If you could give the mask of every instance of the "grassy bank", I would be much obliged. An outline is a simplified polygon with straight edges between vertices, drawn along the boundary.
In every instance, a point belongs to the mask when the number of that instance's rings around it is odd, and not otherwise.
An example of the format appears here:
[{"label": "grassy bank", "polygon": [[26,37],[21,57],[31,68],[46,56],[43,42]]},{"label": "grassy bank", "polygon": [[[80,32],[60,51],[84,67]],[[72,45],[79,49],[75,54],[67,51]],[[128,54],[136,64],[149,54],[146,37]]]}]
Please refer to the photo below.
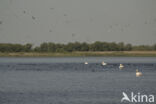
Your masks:
[{"label": "grassy bank", "polygon": [[44,53],[28,52],[29,53],[24,52],[10,53],[0,53],[0,57],[65,57],[74,56],[72,57],[77,56],[130,56],[128,57],[133,56],[135,56],[140,57],[138,56],[142,57],[140,56],[147,57],[156,57],[156,51],[125,51],[121,52],[111,51],[108,51],[104,52],[72,52],[56,53]]}]

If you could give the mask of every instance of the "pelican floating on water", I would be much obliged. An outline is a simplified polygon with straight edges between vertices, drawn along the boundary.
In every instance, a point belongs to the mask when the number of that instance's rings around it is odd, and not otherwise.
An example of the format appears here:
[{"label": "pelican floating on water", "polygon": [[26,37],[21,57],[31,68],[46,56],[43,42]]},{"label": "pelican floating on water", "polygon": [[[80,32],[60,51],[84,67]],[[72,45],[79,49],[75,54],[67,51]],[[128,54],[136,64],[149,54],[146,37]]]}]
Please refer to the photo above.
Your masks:
[{"label": "pelican floating on water", "polygon": [[83,64],[87,65],[89,63],[87,61]]},{"label": "pelican floating on water", "polygon": [[120,64],[119,68],[122,69],[124,68],[124,65],[122,64]]},{"label": "pelican floating on water", "polygon": [[102,64],[103,66],[104,64],[104,66],[108,64],[103,61]]},{"label": "pelican floating on water", "polygon": [[138,72],[140,71],[137,69],[136,70],[136,77],[138,77],[142,76],[142,72]]}]

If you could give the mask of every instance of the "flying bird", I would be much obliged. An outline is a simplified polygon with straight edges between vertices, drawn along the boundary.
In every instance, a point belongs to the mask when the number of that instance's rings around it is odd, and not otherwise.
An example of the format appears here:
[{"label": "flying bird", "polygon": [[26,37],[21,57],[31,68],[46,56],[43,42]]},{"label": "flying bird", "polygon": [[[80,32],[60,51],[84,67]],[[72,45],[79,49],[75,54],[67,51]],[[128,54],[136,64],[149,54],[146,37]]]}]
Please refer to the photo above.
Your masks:
[{"label": "flying bird", "polygon": [[49,32],[52,32],[52,30],[49,30]]},{"label": "flying bird", "polygon": [[67,14],[64,14],[64,16],[67,16]]},{"label": "flying bird", "polygon": [[23,11],[24,15],[26,12],[27,11]]},{"label": "flying bird", "polygon": [[49,8],[52,10],[54,10],[54,8]]},{"label": "flying bird", "polygon": [[72,33],[72,37],[75,37],[76,34],[74,33]]},{"label": "flying bird", "polygon": [[0,25],[1,24],[4,22],[0,21]]},{"label": "flying bird", "polygon": [[32,18],[34,21],[36,19],[33,15]]}]

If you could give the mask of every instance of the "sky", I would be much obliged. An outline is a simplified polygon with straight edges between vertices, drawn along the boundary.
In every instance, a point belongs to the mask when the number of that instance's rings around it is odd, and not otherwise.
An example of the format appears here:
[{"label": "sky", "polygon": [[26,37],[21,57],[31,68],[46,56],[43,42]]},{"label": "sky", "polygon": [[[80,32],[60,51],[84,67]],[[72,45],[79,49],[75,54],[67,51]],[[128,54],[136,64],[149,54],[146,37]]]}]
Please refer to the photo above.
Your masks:
[{"label": "sky", "polygon": [[45,42],[65,43],[78,41],[81,42],[86,42],[91,43],[96,41],[117,42],[121,42],[130,43],[134,45],[151,45],[156,43],[156,0],[0,0],[0,43],[23,43],[21,44],[31,43],[35,45],[39,45],[40,43]]}]

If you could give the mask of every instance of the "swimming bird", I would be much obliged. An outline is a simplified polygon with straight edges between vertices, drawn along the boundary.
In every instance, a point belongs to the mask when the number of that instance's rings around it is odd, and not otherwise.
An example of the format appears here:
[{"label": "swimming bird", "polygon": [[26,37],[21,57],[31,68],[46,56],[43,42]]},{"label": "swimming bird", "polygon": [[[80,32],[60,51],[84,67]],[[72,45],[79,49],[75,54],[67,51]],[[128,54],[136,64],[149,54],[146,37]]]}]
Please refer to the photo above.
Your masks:
[{"label": "swimming bird", "polygon": [[138,72],[140,71],[137,69],[136,70],[136,77],[138,77],[142,76],[142,72]]},{"label": "swimming bird", "polygon": [[124,68],[124,65],[122,64],[120,64],[119,68],[122,69]]},{"label": "swimming bird", "polygon": [[87,61],[83,64],[87,65],[89,63]]},{"label": "swimming bird", "polygon": [[103,61],[102,64],[104,66],[108,64]]}]

